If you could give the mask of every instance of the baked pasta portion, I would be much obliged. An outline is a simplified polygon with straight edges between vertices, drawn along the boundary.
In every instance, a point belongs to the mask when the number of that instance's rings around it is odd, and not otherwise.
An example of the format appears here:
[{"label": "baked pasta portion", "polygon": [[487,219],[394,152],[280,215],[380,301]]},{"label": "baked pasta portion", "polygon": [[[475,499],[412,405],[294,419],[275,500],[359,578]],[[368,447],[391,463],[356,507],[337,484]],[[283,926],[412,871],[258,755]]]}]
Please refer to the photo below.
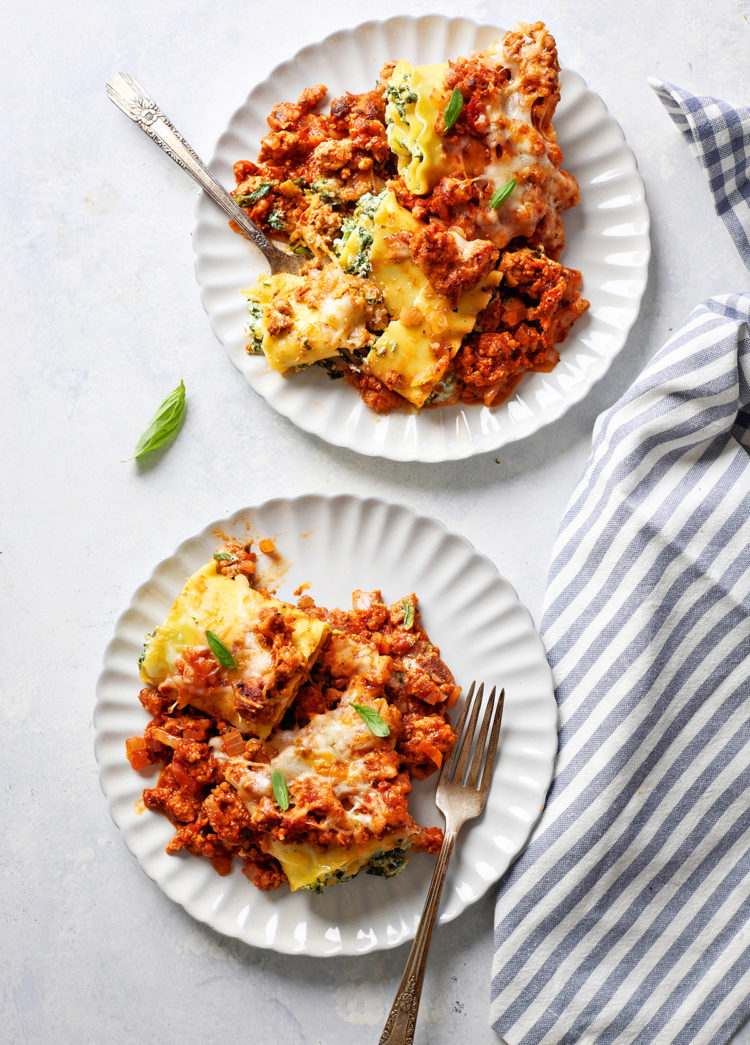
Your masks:
[{"label": "baked pasta portion", "polygon": [[248,291],[248,352],[263,354],[272,369],[285,374],[315,364],[353,384],[369,407],[381,413],[410,405],[419,409],[462,401],[494,405],[506,400],[526,372],[551,370],[559,360],[557,346],[589,304],[581,296],[581,274],[559,262],[564,245],[563,212],[580,200],[577,179],[565,170],[552,121],[560,95],[559,65],[555,41],[541,22],[516,26],[485,51],[433,65],[412,65],[406,58],[386,64],[373,91],[335,98],[327,112],[319,111],[327,90],[323,84],[306,88],[296,103],[279,103],[271,112],[257,162],[242,160],[235,165],[235,199],[263,230],[309,260],[299,275],[265,276]]},{"label": "baked pasta portion", "polygon": [[455,740],[448,713],[461,691],[422,627],[414,593],[389,606],[378,592],[354,592],[352,610],[326,610],[304,595],[294,607],[253,586],[256,557],[251,545],[232,541],[187,581],[165,621],[147,638],[140,668],[144,686],[139,699],[152,718],[141,735],[127,740],[127,756],[135,770],[161,765],[157,784],[142,791],[145,806],[168,817],[176,831],[167,848],[209,858],[219,873],[228,874],[236,857],[248,877],[262,890],[280,886],[319,892],[362,871],[387,877],[401,872],[414,851],[438,852],[442,829],[419,827],[407,809],[412,782],[436,771]]}]

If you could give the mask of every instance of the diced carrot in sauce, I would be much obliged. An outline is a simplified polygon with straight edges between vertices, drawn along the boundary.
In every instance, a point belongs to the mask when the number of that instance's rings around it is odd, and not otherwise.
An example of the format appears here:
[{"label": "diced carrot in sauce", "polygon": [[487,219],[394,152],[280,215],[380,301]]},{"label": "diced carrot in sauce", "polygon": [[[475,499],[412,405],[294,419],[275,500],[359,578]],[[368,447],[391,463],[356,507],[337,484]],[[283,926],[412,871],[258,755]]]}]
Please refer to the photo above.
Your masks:
[{"label": "diced carrot in sauce", "polygon": [[141,737],[133,737],[126,740],[126,755],[133,769],[138,770],[144,769],[151,764],[148,752],[146,741]]}]

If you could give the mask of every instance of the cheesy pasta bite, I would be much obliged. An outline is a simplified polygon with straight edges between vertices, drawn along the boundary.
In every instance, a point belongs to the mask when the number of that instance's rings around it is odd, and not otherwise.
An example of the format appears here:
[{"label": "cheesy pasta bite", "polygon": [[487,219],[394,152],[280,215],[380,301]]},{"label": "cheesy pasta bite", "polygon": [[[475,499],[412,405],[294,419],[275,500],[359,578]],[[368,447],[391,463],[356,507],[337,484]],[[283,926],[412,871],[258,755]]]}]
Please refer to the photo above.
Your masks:
[{"label": "cheesy pasta bite", "polygon": [[494,405],[506,400],[526,372],[551,370],[559,360],[557,346],[589,304],[580,296],[581,274],[559,263],[565,240],[561,214],[579,201],[576,178],[564,170],[552,120],[560,96],[558,56],[553,38],[540,22],[516,26],[484,52],[433,65],[412,65],[406,58],[386,64],[373,91],[335,98],[328,113],[318,111],[327,90],[323,84],[306,88],[296,103],[281,103],[273,107],[257,161],[235,163],[235,199],[265,232],[309,259],[299,275],[268,275],[248,290],[248,351],[264,355],[270,367],[283,374],[314,364],[353,384],[370,408],[383,413],[407,405],[420,408],[463,401]]},{"label": "cheesy pasta bite", "polygon": [[186,582],[164,622],[147,639],[140,667],[145,685],[139,700],[152,717],[142,735],[128,739],[127,754],[133,769],[162,766],[157,784],[142,791],[145,807],[165,815],[176,828],[166,852],[184,851],[209,858],[220,875],[228,873],[237,857],[246,875],[262,890],[282,885],[317,892],[364,871],[387,877],[401,872],[413,852],[438,852],[442,829],[419,827],[408,811],[412,782],[436,771],[455,740],[448,713],[460,690],[421,625],[416,596],[410,594],[388,607],[378,592],[354,592],[352,610],[326,610],[304,595],[294,607],[253,586],[256,558],[250,544],[230,542]]}]

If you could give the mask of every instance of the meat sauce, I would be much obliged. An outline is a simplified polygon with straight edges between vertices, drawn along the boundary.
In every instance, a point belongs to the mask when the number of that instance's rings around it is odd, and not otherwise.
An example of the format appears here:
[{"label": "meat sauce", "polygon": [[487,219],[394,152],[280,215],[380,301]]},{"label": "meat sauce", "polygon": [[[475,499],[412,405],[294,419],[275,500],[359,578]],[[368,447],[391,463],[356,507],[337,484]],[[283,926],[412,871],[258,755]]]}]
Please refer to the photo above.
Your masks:
[{"label": "meat sauce", "polygon": [[[312,670],[280,724],[281,730],[315,729],[315,718],[340,704],[354,673],[362,690],[387,701],[385,717],[395,744],[368,754],[368,774],[375,782],[369,802],[373,817],[366,832],[341,828],[342,800],[314,776],[296,783],[292,802],[286,811],[268,797],[251,812],[225,777],[225,756],[241,754],[261,765],[272,753],[265,742],[241,734],[231,725],[178,702],[172,693],[146,686],[138,697],[151,718],[141,735],[127,739],[126,754],[135,771],[161,766],[156,785],[143,789],[144,806],[166,817],[176,830],[166,849],[171,854],[181,851],[209,859],[219,874],[228,875],[236,858],[248,878],[261,890],[275,889],[286,880],[279,862],[260,847],[262,835],[324,848],[333,845],[345,848],[381,836],[408,822],[407,801],[413,779],[423,779],[439,769],[455,738],[448,713],[461,691],[421,625],[417,600],[413,594],[388,607],[378,592],[354,592],[352,611],[317,607],[309,595],[300,596],[298,606],[327,623],[332,630]],[[234,541],[225,545],[219,568],[230,577],[255,575],[255,556],[250,545]],[[412,842],[411,851],[437,852],[443,839],[440,828],[421,828]],[[354,669],[346,635],[355,640],[350,647],[365,653]]]},{"label": "meat sauce", "polygon": [[[433,285],[453,305],[495,266],[504,276],[472,333],[466,336],[449,368],[439,395],[427,399],[426,407],[461,401],[493,406],[507,399],[526,372],[552,370],[560,358],[556,348],[590,304],[581,296],[581,273],[558,262],[565,241],[561,213],[579,201],[577,180],[560,167],[562,157],[551,122],[559,97],[559,66],[555,42],[541,22],[508,32],[503,39],[501,60],[475,55],[449,62],[444,86],[460,91],[463,105],[453,125],[447,129],[441,112],[434,125],[447,154],[453,155],[460,168],[441,178],[428,194],[417,196],[407,190],[387,141],[384,91],[395,63],[387,63],[375,88],[360,95],[347,93],[331,101],[328,113],[320,110],[327,91],[322,83],[305,89],[295,103],[281,102],[272,109],[257,161],[242,160],[235,164],[236,199],[266,234],[298,246],[300,229],[306,228],[305,240],[328,252],[359,197],[389,188],[422,225],[418,233],[406,234],[405,249]],[[393,381],[389,386],[365,368],[339,360],[325,364],[355,387],[370,409],[385,414],[406,405]],[[511,162],[517,182],[513,205],[495,210],[490,203],[496,187],[488,173]],[[472,250],[458,250],[455,233],[469,241]],[[497,110],[497,97],[504,98],[504,109]]]}]

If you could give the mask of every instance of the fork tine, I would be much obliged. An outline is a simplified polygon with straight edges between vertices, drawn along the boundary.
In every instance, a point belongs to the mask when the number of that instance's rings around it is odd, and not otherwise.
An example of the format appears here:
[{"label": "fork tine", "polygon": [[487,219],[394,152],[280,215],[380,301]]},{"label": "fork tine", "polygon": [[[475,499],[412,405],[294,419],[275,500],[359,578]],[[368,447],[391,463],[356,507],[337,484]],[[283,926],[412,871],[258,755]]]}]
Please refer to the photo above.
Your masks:
[{"label": "fork tine", "polygon": [[440,774],[442,780],[449,780],[455,764],[455,760],[459,758],[459,749],[461,746],[461,731],[464,727],[464,724],[471,700],[474,695],[474,688],[477,682],[472,682],[461,710],[458,723],[457,721],[453,727],[455,731],[455,740],[448,756],[444,763]]},{"label": "fork tine", "polygon": [[484,757],[485,744],[494,712],[494,707],[497,687],[493,686],[487,702],[480,730],[476,740],[475,748],[466,783],[467,787],[476,788],[478,783]]},{"label": "fork tine", "polygon": [[472,747],[472,743],[475,733],[477,720],[482,702],[485,684],[481,683],[473,699],[467,724],[463,736],[460,740],[460,748],[456,765],[452,778],[457,784],[462,784]]},{"label": "fork tine", "polygon": [[480,789],[485,792],[489,787],[494,767],[504,706],[505,691],[503,687],[500,693],[495,711],[490,737],[487,749],[486,759]]},{"label": "fork tine", "polygon": [[441,774],[441,778],[449,779],[458,755],[460,737],[470,704],[471,704],[476,683],[472,682],[467,693],[465,701],[458,720],[454,728],[456,738],[452,749],[448,757],[443,763]]}]

